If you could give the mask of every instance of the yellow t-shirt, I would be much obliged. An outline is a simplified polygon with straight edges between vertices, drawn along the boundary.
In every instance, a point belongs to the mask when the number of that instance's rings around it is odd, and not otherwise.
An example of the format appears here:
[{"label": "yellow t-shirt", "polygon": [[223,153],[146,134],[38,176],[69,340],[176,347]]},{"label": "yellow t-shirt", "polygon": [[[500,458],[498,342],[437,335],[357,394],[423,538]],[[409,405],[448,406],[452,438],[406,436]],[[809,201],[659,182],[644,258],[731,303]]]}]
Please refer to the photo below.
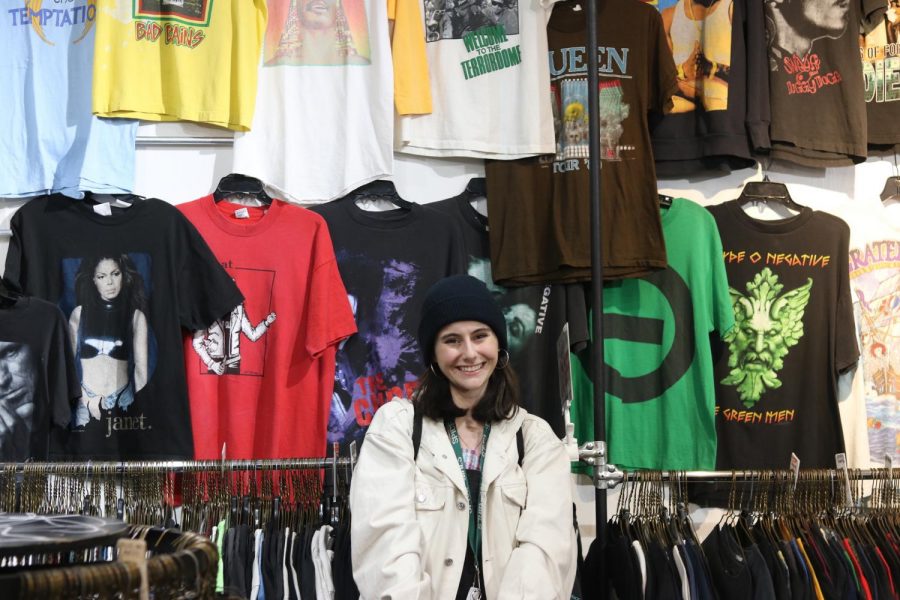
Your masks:
[{"label": "yellow t-shirt", "polygon": [[92,110],[97,116],[163,121],[185,120],[212,124],[239,131],[248,131],[251,127],[256,98],[258,66],[267,15],[265,0],[97,0],[98,11],[96,25]]}]

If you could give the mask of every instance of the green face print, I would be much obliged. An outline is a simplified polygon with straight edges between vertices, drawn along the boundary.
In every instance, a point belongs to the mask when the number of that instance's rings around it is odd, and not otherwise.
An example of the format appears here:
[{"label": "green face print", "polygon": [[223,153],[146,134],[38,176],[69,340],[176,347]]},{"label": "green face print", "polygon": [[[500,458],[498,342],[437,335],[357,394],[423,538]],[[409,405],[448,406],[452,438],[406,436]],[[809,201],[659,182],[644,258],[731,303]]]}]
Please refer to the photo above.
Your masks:
[{"label": "green face print", "polygon": [[812,279],[808,278],[805,285],[782,294],[783,284],[778,283],[778,277],[767,266],[746,285],[747,297],[731,287],[730,291],[735,317],[735,325],[725,338],[729,346],[729,375],[720,382],[724,385],[735,386],[742,402],[748,408],[752,408],[768,388],[778,389],[782,384],[777,375],[790,348],[797,344],[804,334],[802,319],[811,294]]}]

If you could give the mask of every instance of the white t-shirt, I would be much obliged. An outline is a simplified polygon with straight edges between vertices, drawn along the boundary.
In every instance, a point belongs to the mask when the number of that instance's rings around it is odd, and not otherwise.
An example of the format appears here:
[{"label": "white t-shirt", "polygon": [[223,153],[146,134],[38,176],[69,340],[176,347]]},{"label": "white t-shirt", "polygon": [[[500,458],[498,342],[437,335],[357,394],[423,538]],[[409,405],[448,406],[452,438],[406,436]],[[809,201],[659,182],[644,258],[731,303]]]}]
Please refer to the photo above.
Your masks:
[{"label": "white t-shirt", "polygon": [[431,115],[401,116],[395,146],[398,151],[417,155],[510,159],[555,152],[546,28],[553,0],[423,0],[423,12],[433,105]]},{"label": "white t-shirt", "polygon": [[260,70],[256,111],[250,132],[236,135],[234,150],[234,171],[261,178],[284,198],[304,202],[323,202],[337,198],[368,182],[392,174],[394,74],[388,25],[388,3],[384,0],[268,0],[269,16]]},{"label": "white t-shirt", "polygon": [[883,466],[885,453],[890,455],[896,466],[900,456],[900,337],[900,205],[886,206],[879,204],[857,202],[839,214],[850,225],[850,279],[859,344],[861,354],[850,402],[864,397],[865,414],[849,421],[843,413],[845,436],[848,428],[857,427],[864,418],[868,437],[869,457],[873,464]]}]

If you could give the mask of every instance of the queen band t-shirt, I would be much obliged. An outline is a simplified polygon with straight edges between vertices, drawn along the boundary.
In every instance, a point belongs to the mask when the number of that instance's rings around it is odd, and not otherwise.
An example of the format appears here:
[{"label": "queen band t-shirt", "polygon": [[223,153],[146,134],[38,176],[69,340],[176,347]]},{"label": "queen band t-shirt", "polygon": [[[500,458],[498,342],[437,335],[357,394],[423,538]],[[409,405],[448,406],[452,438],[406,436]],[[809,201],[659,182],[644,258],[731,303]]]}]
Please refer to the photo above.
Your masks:
[{"label": "queen band t-shirt", "polygon": [[[550,66],[550,87],[556,130],[555,154],[512,161],[487,161],[486,166],[492,268],[495,281],[502,286],[590,280],[590,235],[588,97],[585,13],[573,10],[573,4],[556,5],[547,29]],[[640,275],[666,266],[665,246],[657,204],[657,190],[649,128],[650,112],[662,113],[672,106],[671,98],[676,89],[676,71],[659,14],[653,7],[630,0],[602,0],[598,2],[599,118],[601,126],[602,206],[604,277],[615,278]]]},{"label": "queen band t-shirt", "polygon": [[838,375],[855,366],[858,356],[848,270],[849,226],[836,217],[804,207],[797,215],[777,221],[762,221],[747,215],[736,200],[710,208],[719,229],[735,320],[734,328],[723,338],[724,347],[716,366],[716,422],[718,441],[716,469],[785,469],[795,452],[804,468],[833,468],[836,453],[844,451],[844,445],[837,396]]},{"label": "queen band t-shirt", "polygon": [[98,199],[91,195],[84,201],[74,201],[58,194],[29,200],[12,218],[12,235],[3,279],[20,290],[58,305],[67,319],[81,394],[72,414],[70,435],[51,440],[51,459],[93,458],[108,460],[163,459],[190,459],[194,456],[182,349],[183,329],[195,330],[205,328],[243,302],[241,293],[195,229],[174,206],[160,200],[129,197],[126,202],[93,204]]}]

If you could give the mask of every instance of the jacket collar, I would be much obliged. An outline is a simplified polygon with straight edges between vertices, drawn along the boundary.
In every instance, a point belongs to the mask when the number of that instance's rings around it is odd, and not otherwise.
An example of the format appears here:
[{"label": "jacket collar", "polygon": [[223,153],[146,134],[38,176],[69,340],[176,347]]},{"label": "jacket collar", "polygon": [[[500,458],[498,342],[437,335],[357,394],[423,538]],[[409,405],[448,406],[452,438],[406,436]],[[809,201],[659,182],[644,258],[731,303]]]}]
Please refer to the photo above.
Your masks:
[{"label": "jacket collar", "polygon": [[[512,463],[516,462],[518,458],[515,440],[516,432],[521,426],[527,412],[520,408],[514,417],[492,424],[482,469],[481,486],[482,490],[487,490],[489,485]],[[421,448],[427,448],[433,452],[435,468],[442,472],[459,490],[465,496],[466,486],[443,422],[425,418],[423,422]]]}]

